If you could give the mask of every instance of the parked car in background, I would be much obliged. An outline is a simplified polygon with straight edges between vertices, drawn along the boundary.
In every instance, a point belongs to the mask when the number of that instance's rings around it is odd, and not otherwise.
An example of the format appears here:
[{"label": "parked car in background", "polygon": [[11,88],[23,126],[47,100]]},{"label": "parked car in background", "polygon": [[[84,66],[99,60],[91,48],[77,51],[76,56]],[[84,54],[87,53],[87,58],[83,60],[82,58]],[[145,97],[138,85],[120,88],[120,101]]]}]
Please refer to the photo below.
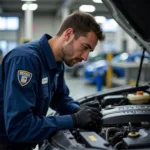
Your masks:
[{"label": "parked car in background", "polygon": [[[101,85],[105,85],[106,81],[106,75],[108,68],[108,64],[107,60],[100,60],[99,61],[91,62],[93,63],[88,63],[84,66],[83,70],[84,72],[84,79],[87,83],[96,84],[97,80],[96,81],[96,76],[98,73],[100,77],[101,75],[101,80],[104,82],[100,82],[103,84]],[[112,59],[113,62],[139,62],[142,55],[142,52],[141,51],[137,51],[130,54],[128,53],[123,53],[119,54]],[[112,66],[113,76],[120,77],[124,77],[125,73],[125,72],[123,68],[113,67]],[[150,61],[150,58],[148,54],[146,52],[145,56],[145,60],[143,61]]]}]

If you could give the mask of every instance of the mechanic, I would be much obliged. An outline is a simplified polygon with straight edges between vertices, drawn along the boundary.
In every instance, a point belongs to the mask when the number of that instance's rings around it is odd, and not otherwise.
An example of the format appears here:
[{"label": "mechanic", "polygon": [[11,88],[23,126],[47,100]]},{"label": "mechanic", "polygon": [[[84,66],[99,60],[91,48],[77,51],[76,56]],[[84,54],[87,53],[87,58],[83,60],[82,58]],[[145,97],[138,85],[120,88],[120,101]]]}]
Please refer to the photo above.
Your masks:
[{"label": "mechanic", "polygon": [[[52,37],[45,33],[40,40],[26,43],[15,48],[7,54],[4,58],[1,66],[0,75],[1,76],[0,81],[1,86],[0,89],[0,150],[31,150],[33,146],[50,137],[55,132],[59,130],[66,129],[81,128],[86,129],[90,126],[95,126],[101,117],[100,111],[98,109],[91,106],[80,107],[79,103],[73,100],[69,95],[69,90],[64,79],[64,66],[63,62],[70,67],[83,60],[87,60],[89,53],[93,51],[98,41],[104,40],[104,34],[94,18],[90,14],[81,12],[74,12],[65,19],[60,28],[56,36]],[[46,116],[49,107],[61,114],[58,116]]]}]

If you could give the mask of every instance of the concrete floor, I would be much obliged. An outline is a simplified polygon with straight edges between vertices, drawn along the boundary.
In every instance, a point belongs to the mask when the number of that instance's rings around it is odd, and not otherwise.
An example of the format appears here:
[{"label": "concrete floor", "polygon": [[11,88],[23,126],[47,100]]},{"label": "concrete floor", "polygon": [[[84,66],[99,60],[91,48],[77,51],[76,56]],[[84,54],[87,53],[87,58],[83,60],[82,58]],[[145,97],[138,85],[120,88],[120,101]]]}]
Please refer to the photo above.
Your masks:
[{"label": "concrete floor", "polygon": [[75,100],[82,97],[95,93],[96,93],[96,86],[94,85],[90,85],[86,83],[85,82],[82,78],[74,78],[70,76],[70,75],[66,73],[65,75],[66,83],[70,90],[70,96],[72,96]]}]

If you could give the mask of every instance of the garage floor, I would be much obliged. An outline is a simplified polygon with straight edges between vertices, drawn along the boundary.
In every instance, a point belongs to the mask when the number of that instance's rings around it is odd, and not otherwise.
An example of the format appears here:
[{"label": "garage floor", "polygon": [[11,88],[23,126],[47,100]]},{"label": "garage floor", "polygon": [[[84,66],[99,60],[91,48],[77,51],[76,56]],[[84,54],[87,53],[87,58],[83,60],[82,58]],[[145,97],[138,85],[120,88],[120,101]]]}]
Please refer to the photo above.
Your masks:
[{"label": "garage floor", "polygon": [[68,86],[70,90],[70,95],[75,99],[76,99],[92,94],[96,92],[96,86],[94,85],[90,85],[85,83],[85,81],[81,78],[74,78],[70,76],[68,76],[70,75],[66,73],[65,75],[66,83]]}]

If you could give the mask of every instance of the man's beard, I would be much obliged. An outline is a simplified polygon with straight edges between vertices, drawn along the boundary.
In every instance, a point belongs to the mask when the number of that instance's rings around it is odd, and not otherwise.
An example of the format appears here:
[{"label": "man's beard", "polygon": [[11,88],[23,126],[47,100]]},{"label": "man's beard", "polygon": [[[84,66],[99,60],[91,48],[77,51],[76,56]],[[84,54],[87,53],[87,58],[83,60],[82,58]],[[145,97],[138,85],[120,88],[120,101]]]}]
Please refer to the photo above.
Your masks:
[{"label": "man's beard", "polygon": [[75,64],[73,63],[72,63],[71,59],[70,61],[66,59],[63,59],[63,60],[68,67],[71,67]]},{"label": "man's beard", "polygon": [[63,54],[63,60],[65,64],[69,67],[71,67],[76,63],[73,63],[73,60],[68,58],[70,57],[69,56],[67,57],[64,51],[64,49],[62,50]]}]

